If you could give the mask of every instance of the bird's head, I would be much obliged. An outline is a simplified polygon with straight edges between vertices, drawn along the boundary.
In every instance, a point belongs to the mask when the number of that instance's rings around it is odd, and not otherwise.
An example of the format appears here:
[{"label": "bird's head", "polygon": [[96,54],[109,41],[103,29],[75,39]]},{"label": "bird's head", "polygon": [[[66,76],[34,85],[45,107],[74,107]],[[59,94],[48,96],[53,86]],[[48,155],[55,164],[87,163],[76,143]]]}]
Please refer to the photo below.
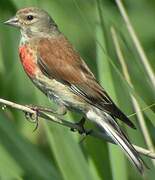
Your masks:
[{"label": "bird's head", "polygon": [[20,28],[22,33],[26,33],[28,35],[38,35],[52,32],[57,31],[57,26],[53,19],[50,16],[47,12],[41,9],[34,7],[30,7],[28,8],[24,8],[17,11],[16,15],[5,22],[3,23],[10,25]]}]

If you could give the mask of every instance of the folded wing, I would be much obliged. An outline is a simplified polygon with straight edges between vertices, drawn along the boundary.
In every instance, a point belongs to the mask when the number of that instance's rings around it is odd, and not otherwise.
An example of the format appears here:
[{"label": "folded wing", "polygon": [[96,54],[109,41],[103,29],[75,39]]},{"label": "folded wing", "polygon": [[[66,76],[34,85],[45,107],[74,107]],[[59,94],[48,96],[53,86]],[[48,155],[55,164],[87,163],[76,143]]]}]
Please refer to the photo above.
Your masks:
[{"label": "folded wing", "polygon": [[105,91],[98,83],[95,78],[93,74],[85,63],[81,58],[79,54],[74,50],[72,46],[64,36],[60,35],[59,37],[55,38],[42,38],[39,43],[38,48],[38,64],[42,72],[49,78],[54,78],[59,81],[69,86],[72,92],[76,94],[77,94],[83,98],[89,103],[93,105],[102,110],[107,112],[113,116],[121,120],[131,127],[135,128],[134,124],[119,110]]}]

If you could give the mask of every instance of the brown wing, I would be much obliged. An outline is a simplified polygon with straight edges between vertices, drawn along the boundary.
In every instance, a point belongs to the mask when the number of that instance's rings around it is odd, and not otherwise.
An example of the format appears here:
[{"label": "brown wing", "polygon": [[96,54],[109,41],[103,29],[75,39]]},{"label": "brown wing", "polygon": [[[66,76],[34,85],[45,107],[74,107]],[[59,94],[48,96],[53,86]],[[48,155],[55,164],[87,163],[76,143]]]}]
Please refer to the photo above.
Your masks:
[{"label": "brown wing", "polygon": [[85,99],[87,102],[97,107],[102,110],[106,111],[113,116],[123,121],[131,127],[135,128],[134,124],[121,112],[113,102],[106,92],[104,90],[97,82],[93,74],[89,69],[85,63],[71,45],[65,37],[61,35],[62,36],[60,36],[56,38],[49,38],[51,39],[43,38],[41,39],[38,45],[38,63],[41,70],[44,74],[50,78],[54,78],[59,81],[66,84],[70,87],[71,91]]}]

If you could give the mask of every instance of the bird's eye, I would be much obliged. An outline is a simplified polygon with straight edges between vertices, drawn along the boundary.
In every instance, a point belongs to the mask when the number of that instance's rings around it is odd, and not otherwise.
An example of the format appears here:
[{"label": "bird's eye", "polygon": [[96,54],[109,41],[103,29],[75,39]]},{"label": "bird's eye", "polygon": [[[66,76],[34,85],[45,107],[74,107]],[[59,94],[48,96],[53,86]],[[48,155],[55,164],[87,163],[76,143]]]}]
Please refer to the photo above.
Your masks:
[{"label": "bird's eye", "polygon": [[31,21],[31,19],[32,21],[34,17],[32,15],[28,15],[27,18],[27,20]]}]

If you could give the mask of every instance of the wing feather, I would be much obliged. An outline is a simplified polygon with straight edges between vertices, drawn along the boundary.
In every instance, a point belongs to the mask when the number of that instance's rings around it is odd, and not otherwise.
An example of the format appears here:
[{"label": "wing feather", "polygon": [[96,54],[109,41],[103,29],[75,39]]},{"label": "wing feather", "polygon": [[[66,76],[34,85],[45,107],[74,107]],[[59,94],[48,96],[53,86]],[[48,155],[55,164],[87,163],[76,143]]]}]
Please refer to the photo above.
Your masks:
[{"label": "wing feather", "polygon": [[49,78],[54,78],[59,81],[68,85],[73,93],[77,94],[77,95],[81,96],[89,103],[97,107],[102,110],[106,111],[114,117],[118,118],[123,121],[130,126],[130,127],[135,128],[134,124],[119,110],[105,91],[98,83],[95,78],[93,74],[85,63],[81,58],[78,53],[74,50],[72,46],[64,36],[60,35],[59,37],[55,38],[43,38],[39,41],[38,50],[38,64],[42,72]]}]

